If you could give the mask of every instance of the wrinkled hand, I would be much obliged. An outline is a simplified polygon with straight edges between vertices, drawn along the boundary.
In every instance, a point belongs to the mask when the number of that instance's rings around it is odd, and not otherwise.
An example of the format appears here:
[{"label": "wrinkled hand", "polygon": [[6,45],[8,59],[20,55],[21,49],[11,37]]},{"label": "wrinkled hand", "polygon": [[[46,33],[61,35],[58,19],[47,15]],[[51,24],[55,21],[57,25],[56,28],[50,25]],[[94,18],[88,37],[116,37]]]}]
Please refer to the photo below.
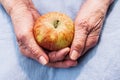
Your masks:
[{"label": "wrinkled hand", "polygon": [[105,1],[99,0],[87,0],[83,5],[80,10],[77,17],[76,16],[75,25],[75,33],[73,42],[71,46],[70,57],[72,60],[76,60],[81,56],[89,49],[96,45],[98,41],[100,32],[101,30],[105,15],[109,6],[111,2],[111,0],[103,0]]},{"label": "wrinkled hand", "polygon": [[36,42],[34,38],[33,31],[33,27],[34,23],[37,18],[38,17],[40,16],[38,12],[35,9],[31,1],[26,0],[22,1],[24,0],[20,1],[19,1],[16,6],[15,5],[11,11],[10,10],[10,15],[12,20],[12,24],[13,22],[15,32],[19,47],[20,50],[23,54],[24,55],[28,57],[30,57],[40,62],[40,63],[44,65],[48,63],[49,59],[48,57],[42,49],[42,48],[39,47]]},{"label": "wrinkled hand", "polygon": [[36,9],[34,7],[31,1],[32,0],[22,0],[18,2],[17,1],[17,5],[13,7],[11,11],[9,12],[13,23],[16,36],[19,46],[19,48],[23,55],[24,55],[33,59],[34,59],[44,65],[46,65],[46,64],[51,67],[66,68],[73,66],[74,66],[78,63],[77,62],[69,59],[65,59],[66,55],[68,55],[68,54],[70,50],[69,48],[65,48],[61,50],[57,51],[49,52],[45,53],[45,51],[39,46],[38,45],[35,40],[34,37],[33,32],[33,28],[35,20],[40,16]]}]

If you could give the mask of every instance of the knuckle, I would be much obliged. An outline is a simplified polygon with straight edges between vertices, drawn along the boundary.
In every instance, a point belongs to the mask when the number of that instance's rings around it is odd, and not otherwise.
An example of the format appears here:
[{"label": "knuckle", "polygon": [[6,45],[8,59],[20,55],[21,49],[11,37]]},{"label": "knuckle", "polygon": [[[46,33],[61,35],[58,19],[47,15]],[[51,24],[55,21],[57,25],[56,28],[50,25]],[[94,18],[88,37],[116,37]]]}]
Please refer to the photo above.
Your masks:
[{"label": "knuckle", "polygon": [[54,62],[62,60],[64,58],[61,54],[61,56],[56,53],[58,52],[53,52],[48,54],[50,62]]},{"label": "knuckle", "polygon": [[17,36],[17,41],[19,42],[23,42],[21,43],[26,42],[28,34],[27,36],[27,33],[22,32],[18,34],[17,34],[16,38]]},{"label": "knuckle", "polygon": [[55,62],[56,58],[56,53],[50,53],[48,54],[50,62]]},{"label": "knuckle", "polygon": [[38,50],[33,47],[29,47],[30,53],[34,56],[38,58],[40,55],[39,54],[39,50]]},{"label": "knuckle", "polygon": [[74,47],[74,49],[78,51],[83,48],[83,45],[79,44],[76,44]]},{"label": "knuckle", "polygon": [[93,46],[97,45],[99,37],[100,36],[90,36],[91,40],[90,42],[92,42],[88,45],[93,45]]},{"label": "knuckle", "polygon": [[25,39],[28,35],[29,33],[26,31],[21,31],[23,32],[19,32],[15,35],[18,35],[16,36],[18,40],[21,39]]},{"label": "knuckle", "polygon": [[94,46],[97,45],[99,36],[96,36],[94,40],[93,39]]},{"label": "knuckle", "polygon": [[23,34],[22,36],[18,36],[17,38],[18,46],[22,48],[22,49],[26,49],[27,48],[26,43],[26,38]]},{"label": "knuckle", "polygon": [[83,48],[85,44],[85,40],[84,39],[76,38],[75,39],[75,40],[72,45],[74,49],[76,49],[78,51],[82,49],[83,49]]},{"label": "knuckle", "polygon": [[27,57],[31,57],[30,52],[27,48],[28,47],[22,46],[20,46],[19,49],[21,54]]},{"label": "knuckle", "polygon": [[92,26],[92,24],[90,24],[90,22],[86,20],[82,20],[80,21],[76,23],[75,22],[76,29],[75,27],[76,31],[79,30],[81,31],[82,29],[82,33],[84,30],[85,34],[89,34],[88,33],[90,30]]}]

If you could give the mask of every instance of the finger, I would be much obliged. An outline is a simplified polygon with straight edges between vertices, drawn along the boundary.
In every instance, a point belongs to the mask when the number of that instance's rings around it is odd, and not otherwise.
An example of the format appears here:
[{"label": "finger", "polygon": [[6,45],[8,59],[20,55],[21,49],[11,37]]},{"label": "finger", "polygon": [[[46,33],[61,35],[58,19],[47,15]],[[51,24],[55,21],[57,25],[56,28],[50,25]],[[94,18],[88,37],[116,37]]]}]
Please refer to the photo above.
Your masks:
[{"label": "finger", "polygon": [[48,54],[49,58],[49,61],[52,62],[60,61],[64,59],[65,59],[66,55],[69,53],[70,49],[71,48],[66,47],[68,48],[60,49],[62,50],[52,52]]},{"label": "finger", "polygon": [[18,38],[18,41],[20,45],[19,44],[20,48],[21,52],[22,51],[24,55],[28,56],[36,60],[42,64],[44,65],[48,63],[49,61],[49,60],[46,54],[42,49],[42,48],[39,47],[34,39],[35,38],[31,35],[33,34],[28,34],[26,38],[26,36],[22,36],[21,38]]},{"label": "finger", "polygon": [[67,60],[66,60],[62,62],[49,63],[47,64],[49,67],[62,68],[67,68],[72,67],[77,65],[77,61]]},{"label": "finger", "polygon": [[76,26],[75,27],[75,33],[72,45],[71,44],[70,58],[73,60],[75,60],[79,58],[80,57],[83,50],[85,46],[87,36],[88,32],[87,28],[90,27],[85,23],[81,23],[80,25]]},{"label": "finger", "polygon": [[101,28],[103,20],[99,20],[97,24],[96,25],[89,34],[86,42],[86,45],[82,54],[83,56],[85,52],[88,51],[88,50],[96,45],[98,41],[100,32],[102,27]]},{"label": "finger", "polygon": [[89,49],[93,47],[97,44],[99,37],[100,36],[89,36],[86,42],[86,45],[84,50],[82,54],[83,56],[84,54],[85,53],[89,50]]},{"label": "finger", "polygon": [[70,58],[68,54],[65,58],[65,60],[69,60]]}]

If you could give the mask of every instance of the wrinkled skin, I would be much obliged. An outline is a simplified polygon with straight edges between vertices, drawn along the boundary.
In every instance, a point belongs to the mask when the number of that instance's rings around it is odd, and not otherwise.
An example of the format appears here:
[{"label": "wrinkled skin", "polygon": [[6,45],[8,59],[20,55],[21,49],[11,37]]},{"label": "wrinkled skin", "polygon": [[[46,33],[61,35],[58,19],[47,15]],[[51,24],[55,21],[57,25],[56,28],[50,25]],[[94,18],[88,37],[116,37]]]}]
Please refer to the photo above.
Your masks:
[{"label": "wrinkled skin", "polygon": [[76,60],[81,56],[89,49],[93,47],[97,44],[101,30],[102,26],[107,10],[109,6],[112,2],[112,0],[103,0],[105,1],[99,0],[87,0],[82,6],[79,12],[78,13],[78,14],[75,21],[75,33],[73,42],[71,46],[70,54],[70,58],[73,60]]},{"label": "wrinkled skin", "polygon": [[[15,32],[17,39],[20,51],[22,52],[22,54],[33,59],[34,59],[39,62],[43,64],[43,65],[47,65],[51,67],[66,68],[73,66],[75,66],[77,63],[77,61],[75,61],[68,59],[63,61],[64,57],[69,53],[70,49],[68,48],[63,49],[58,51],[49,52],[45,53],[45,51],[39,46],[37,44],[34,38],[33,31],[33,26],[36,19],[40,16],[36,9],[35,9],[31,1],[26,0],[23,4],[23,2],[17,3],[18,4],[21,6],[15,6],[16,8],[10,12],[12,21],[13,23]],[[44,64],[39,58],[40,56],[44,56],[47,61],[48,62]]]},{"label": "wrinkled skin", "polygon": [[[87,0],[80,10],[77,17],[76,16],[75,25],[75,32],[74,39],[72,43],[71,48],[65,48],[58,51],[54,51],[50,52],[44,50],[39,46],[37,44],[34,38],[33,31],[33,26],[35,21],[40,15],[34,7],[34,6],[31,0],[11,0],[11,3],[9,4],[6,3],[10,1],[8,0],[0,0],[0,1],[10,16],[12,20],[12,24],[13,23],[16,36],[18,42],[19,48],[22,53],[22,54],[35,60],[44,65],[51,66],[49,67],[66,68],[78,65],[77,64],[77,59],[82,55],[89,49],[94,46],[95,46],[98,40],[101,28],[101,26],[103,23],[103,22],[106,12],[111,0],[105,0],[100,3],[101,0],[93,0],[94,1]],[[99,5],[97,4],[101,5],[98,7],[94,7],[95,5]],[[94,6],[93,7],[89,7],[92,6],[88,3],[90,3]],[[89,12],[89,13],[87,12],[88,10]],[[39,58],[41,57],[42,55],[42,58]],[[45,59],[43,59],[44,56]],[[96,2],[98,1],[98,3]],[[107,3],[109,4],[106,4]]]}]

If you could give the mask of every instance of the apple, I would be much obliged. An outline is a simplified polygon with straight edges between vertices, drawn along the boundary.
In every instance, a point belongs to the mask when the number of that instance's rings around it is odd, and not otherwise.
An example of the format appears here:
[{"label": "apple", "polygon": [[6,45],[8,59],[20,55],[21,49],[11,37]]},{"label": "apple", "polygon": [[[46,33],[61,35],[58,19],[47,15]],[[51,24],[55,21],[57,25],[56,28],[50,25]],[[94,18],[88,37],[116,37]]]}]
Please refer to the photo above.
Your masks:
[{"label": "apple", "polygon": [[48,50],[57,50],[70,46],[72,42],[74,35],[74,27],[73,22],[70,17],[62,13],[56,12],[50,12],[48,13],[43,15],[38,18],[35,23],[33,30],[34,36],[39,46],[40,46]]}]

